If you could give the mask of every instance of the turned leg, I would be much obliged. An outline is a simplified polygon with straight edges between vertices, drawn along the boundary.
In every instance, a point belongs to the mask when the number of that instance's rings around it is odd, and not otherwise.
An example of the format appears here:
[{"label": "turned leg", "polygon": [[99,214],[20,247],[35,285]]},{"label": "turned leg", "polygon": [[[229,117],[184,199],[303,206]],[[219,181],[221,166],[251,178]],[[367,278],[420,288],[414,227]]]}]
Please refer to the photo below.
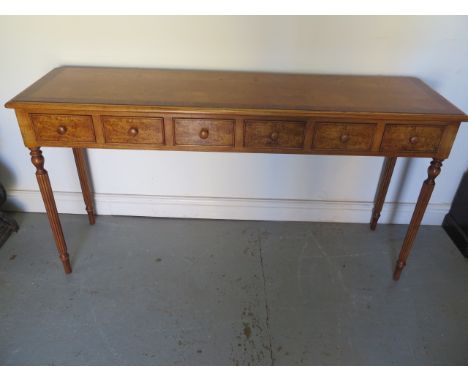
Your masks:
[{"label": "turned leg", "polygon": [[36,176],[45,207],[59,254],[61,260],[63,264],[64,270],[67,274],[72,272],[66,245],[56,206],[47,171],[44,168],[44,157],[42,156],[42,152],[39,147],[30,148],[31,161],[36,168]]},{"label": "turned leg", "polygon": [[395,165],[396,163],[397,157],[387,157],[385,161],[380,180],[375,200],[370,226],[370,230],[375,230],[377,225],[389,186]]},{"label": "turned leg", "polygon": [[93,203],[91,190],[88,173],[84,149],[76,148],[72,148],[73,152],[77,169],[81,187],[83,196],[89,221],[91,225],[95,224],[95,213]]},{"label": "turned leg", "polygon": [[403,243],[393,276],[393,280],[398,280],[404,267],[406,266],[406,262],[409,255],[425,211],[429,201],[435,185],[435,178],[441,173],[442,160],[437,159],[433,159],[428,169],[428,177],[423,184],[409,225],[408,230]]}]

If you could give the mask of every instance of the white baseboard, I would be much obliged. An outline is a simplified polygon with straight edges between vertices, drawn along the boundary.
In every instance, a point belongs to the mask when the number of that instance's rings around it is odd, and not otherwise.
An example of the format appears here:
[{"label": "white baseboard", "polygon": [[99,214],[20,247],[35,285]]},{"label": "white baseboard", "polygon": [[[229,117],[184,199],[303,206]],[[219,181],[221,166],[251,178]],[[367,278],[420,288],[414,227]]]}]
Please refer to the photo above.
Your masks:
[{"label": "white baseboard", "polygon": [[[194,197],[136,195],[95,194],[96,211],[100,215],[121,215],[159,217],[249,220],[301,221],[364,223],[369,222],[373,205],[369,202],[295,200]],[[39,191],[12,190],[8,192],[8,198],[7,209],[12,210],[32,212],[45,212]],[[384,207],[379,223],[407,224],[410,220],[414,207],[414,203],[387,203]],[[60,213],[85,214],[81,193],[73,192],[54,192],[57,206]],[[440,225],[445,215],[450,208],[450,204],[429,204],[423,222],[427,225]]]}]

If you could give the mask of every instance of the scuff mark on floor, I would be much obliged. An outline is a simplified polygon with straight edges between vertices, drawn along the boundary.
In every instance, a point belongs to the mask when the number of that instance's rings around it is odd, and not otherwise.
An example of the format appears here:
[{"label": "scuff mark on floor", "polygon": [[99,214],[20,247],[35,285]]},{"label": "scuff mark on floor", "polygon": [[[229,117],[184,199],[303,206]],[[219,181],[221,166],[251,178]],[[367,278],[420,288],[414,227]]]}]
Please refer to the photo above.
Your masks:
[{"label": "scuff mark on floor", "polygon": [[267,290],[265,273],[264,266],[262,249],[261,240],[261,233],[259,233],[258,238],[260,264],[262,275],[264,294],[265,303],[266,321],[266,326],[267,334],[269,342],[269,350],[271,363],[272,367],[274,364],[274,360],[272,342],[270,327],[270,309],[268,303]]}]

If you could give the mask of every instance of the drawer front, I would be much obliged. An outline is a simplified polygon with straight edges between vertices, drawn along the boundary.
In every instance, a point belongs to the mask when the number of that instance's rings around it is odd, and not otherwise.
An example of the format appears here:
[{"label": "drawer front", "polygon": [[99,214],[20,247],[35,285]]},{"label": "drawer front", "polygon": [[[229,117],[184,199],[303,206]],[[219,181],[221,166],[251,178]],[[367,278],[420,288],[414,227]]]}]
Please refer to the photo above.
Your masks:
[{"label": "drawer front", "polygon": [[437,151],[441,140],[444,129],[444,126],[424,125],[387,124],[385,128],[380,150],[380,151],[393,152],[401,151],[416,152],[427,152],[429,153]]},{"label": "drawer front", "polygon": [[51,142],[55,141],[66,142],[96,142],[92,117],[88,115],[66,115],[44,114],[30,114],[31,121],[33,126],[36,138],[39,142]]},{"label": "drawer front", "polygon": [[127,143],[160,145],[164,145],[164,123],[162,118],[138,117],[130,117],[102,116],[102,121],[106,143]]},{"label": "drawer front", "polygon": [[376,124],[370,123],[342,123],[320,122],[315,125],[315,131],[313,143],[313,148],[327,150],[352,150],[361,151],[370,150],[374,137],[376,126]]},{"label": "drawer front", "polygon": [[249,147],[263,148],[302,149],[304,146],[304,142],[306,122],[296,121],[275,121],[253,120],[246,120],[244,127],[244,146]]},{"label": "drawer front", "polygon": [[174,144],[177,145],[213,146],[220,146],[229,147],[234,146],[234,120],[210,119],[175,118],[174,121]]}]

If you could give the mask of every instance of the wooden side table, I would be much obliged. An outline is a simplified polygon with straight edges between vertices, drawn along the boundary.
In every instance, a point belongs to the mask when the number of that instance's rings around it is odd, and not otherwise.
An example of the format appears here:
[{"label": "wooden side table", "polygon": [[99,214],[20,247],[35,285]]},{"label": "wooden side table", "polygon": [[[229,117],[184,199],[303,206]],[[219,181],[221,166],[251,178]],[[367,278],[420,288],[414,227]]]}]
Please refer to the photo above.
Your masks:
[{"label": "wooden side table", "polygon": [[444,160],[448,157],[461,122],[468,120],[466,115],[417,78],[407,77],[322,75],[115,68],[84,67],[60,67],[52,71],[8,102],[6,106],[15,110],[25,145],[29,148],[37,179],[60,256],[66,273],[71,273],[69,256],[40,146],[68,147],[73,149],[87,213],[91,225],[96,221],[83,151],[88,148],[211,151],[332,155],[383,156],[387,158],[378,191],[370,226],[374,230],[380,215],[397,157],[432,157],[393,275],[397,281],[405,265]]}]

